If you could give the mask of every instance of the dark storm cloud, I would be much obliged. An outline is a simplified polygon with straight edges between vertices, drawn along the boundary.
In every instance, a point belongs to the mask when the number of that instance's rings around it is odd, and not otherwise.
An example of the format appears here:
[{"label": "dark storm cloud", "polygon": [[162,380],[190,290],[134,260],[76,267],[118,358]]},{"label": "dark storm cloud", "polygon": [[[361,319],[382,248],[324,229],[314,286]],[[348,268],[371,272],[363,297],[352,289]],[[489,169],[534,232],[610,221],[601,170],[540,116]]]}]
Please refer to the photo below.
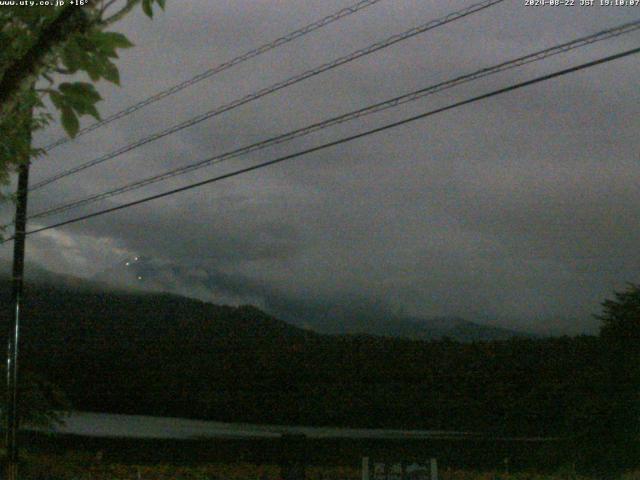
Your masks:
[{"label": "dark storm cloud", "polygon": [[[639,200],[637,58],[633,57],[490,100],[238,178],[30,238],[29,259],[57,270],[90,277],[132,255],[143,255],[207,274],[205,282],[181,274],[171,278],[171,288],[205,298],[256,304],[277,310],[321,311],[324,306],[359,302],[388,312],[401,311],[414,316],[460,315],[532,330],[594,331],[593,314],[602,300],[626,281],[637,281]],[[640,9],[618,7],[525,7],[522,1],[509,1],[487,11],[420,36],[163,139],[32,195],[31,212],[219,153],[430,84],[607,28],[640,16]],[[350,3],[345,1],[287,2],[244,0],[216,2],[168,2],[168,10],[150,22],[138,13],[120,25],[137,45],[120,60],[123,88],[102,85],[104,116]],[[387,0],[356,15],[206,81],[57,150],[33,167],[35,181],[129,142],[403,30],[472,3],[468,1]],[[476,82],[359,122],[345,124],[219,167],[208,168],[110,200],[120,202],[182,185],[258,161],[266,160],[516,82],[637,45],[637,33]],[[44,144],[61,133],[55,127],[38,138]]]}]

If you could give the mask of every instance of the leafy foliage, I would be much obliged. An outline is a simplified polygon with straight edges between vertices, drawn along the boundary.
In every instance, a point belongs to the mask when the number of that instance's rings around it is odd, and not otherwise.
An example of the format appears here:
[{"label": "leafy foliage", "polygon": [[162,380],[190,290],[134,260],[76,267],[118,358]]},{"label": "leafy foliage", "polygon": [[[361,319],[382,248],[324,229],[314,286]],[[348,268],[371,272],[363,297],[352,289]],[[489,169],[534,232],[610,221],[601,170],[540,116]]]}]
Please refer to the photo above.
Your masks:
[{"label": "leafy foliage", "polygon": [[[59,387],[48,381],[42,376],[27,370],[21,374],[20,380],[19,393],[21,399],[19,412],[19,424],[25,423],[34,426],[49,426],[63,422],[65,415],[70,410],[71,405],[66,395]],[[6,398],[6,385],[3,384],[0,390],[0,410],[4,411]],[[4,370],[0,370],[0,374],[4,374]]]},{"label": "leafy foliage", "polygon": [[601,314],[596,317],[602,321],[601,330],[600,378],[595,378],[596,397],[601,408],[587,432],[588,439],[595,445],[607,444],[606,452],[599,452],[603,459],[608,462],[607,473],[615,472],[635,463],[640,453],[637,447],[640,429],[640,285],[630,284],[625,291],[615,292],[613,299],[605,300],[602,304],[603,309]]},{"label": "leafy foliage", "polygon": [[99,114],[94,104],[102,98],[91,84],[82,82],[76,82],[74,83],[62,83],[59,87],[59,91],[52,91],[50,95],[52,102],[61,113],[62,124],[70,135],[75,136],[79,128],[78,115],[88,114],[99,120]]},{"label": "leafy foliage", "polygon": [[[419,341],[367,336],[326,336],[295,328],[252,307],[224,307],[166,294],[136,294],[88,288],[30,285],[24,310],[30,321],[23,326],[25,365],[64,388],[75,407],[82,410],[204,418],[237,422],[473,431],[490,434],[540,437],[557,436],[570,439],[575,462],[585,465],[600,463],[604,471],[615,472],[639,459],[636,410],[638,384],[636,364],[624,343],[612,343],[605,337],[526,338],[487,342]],[[624,295],[606,304],[612,312],[635,303]],[[553,455],[566,455],[554,449]],[[46,322],[47,330],[38,327]]]},{"label": "leafy foliage", "polygon": [[[118,459],[101,463],[95,462],[95,454],[83,451],[69,452],[64,455],[57,453],[44,454],[40,453],[29,454],[24,471],[24,478],[28,480],[47,478],[54,478],[58,480],[89,480],[97,478],[108,478],[112,480],[122,480],[134,478],[147,478],[157,480],[175,480],[179,479],[202,480],[214,479],[237,480],[262,479],[267,480],[282,479],[280,458],[266,459],[261,458],[254,462],[227,457],[226,461],[210,461],[210,452],[206,462],[200,461],[191,465],[177,461],[172,457],[172,462],[167,462],[166,449],[161,449],[161,461],[124,462]],[[508,474],[503,471],[487,470],[474,471],[469,469],[452,468],[440,466],[439,477],[443,480],[601,480],[591,476],[587,477],[576,473],[569,468],[552,473],[543,473],[535,471],[525,471]],[[362,472],[358,462],[359,458],[337,458],[336,452],[326,463],[314,463],[307,466],[305,477],[309,480],[358,480],[362,478]],[[616,480],[640,480],[640,472],[630,472]],[[423,462],[425,453],[418,459]]]},{"label": "leafy foliage", "polygon": [[[32,323],[23,326],[24,358],[32,367],[63,387],[78,409],[195,417],[234,421],[380,427],[453,429],[539,436],[566,434],[576,426],[575,411],[590,395],[593,359],[598,357],[598,343],[595,337],[547,339],[517,339],[500,342],[459,343],[452,341],[427,342],[365,336],[324,336],[292,327],[252,307],[223,307],[169,295],[138,295],[32,286],[24,308]],[[47,331],[36,328],[46,320]]]},{"label": "leafy foliage", "polygon": [[59,111],[61,123],[68,135],[75,136],[80,128],[80,117],[87,115],[100,119],[96,104],[102,100],[93,84],[81,81],[60,81],[60,76],[85,74],[93,83],[103,80],[120,85],[120,76],[115,63],[119,50],[134,46],[123,34],[105,30],[140,3],[145,14],[152,17],[154,4],[164,9],[166,0],[124,0],[120,3],[108,2],[109,7],[120,9],[112,13],[98,0],[88,0],[83,7],[68,4],[64,7],[42,6],[6,6],[0,9],[0,125],[0,183],[6,184],[10,175],[17,165],[43,152],[30,148],[30,133],[47,125],[52,118],[44,100],[48,96],[55,109]]},{"label": "leafy foliage", "polygon": [[165,7],[166,0],[143,0],[142,3],[142,8],[145,14],[151,18],[153,17],[153,9],[152,7],[153,3],[157,3],[160,7],[160,8],[164,9]]},{"label": "leafy foliage", "polygon": [[[141,0],[126,0],[117,12],[108,15],[101,1],[87,0],[83,8],[67,3],[65,7],[17,5],[0,7],[0,121],[0,185],[7,185],[11,173],[20,165],[43,152],[31,146],[32,133],[48,124],[52,118],[44,101],[48,95],[52,104],[60,113],[61,123],[68,135],[75,136],[80,128],[79,118],[85,114],[100,119],[96,104],[102,99],[92,83],[80,81],[59,81],[60,75],[86,74],[92,82],[103,80],[120,84],[118,69],[112,59],[118,58],[118,50],[134,46],[122,33],[104,31],[114,22],[130,11]],[[21,416],[23,421],[39,424],[47,424],[61,420],[58,413],[68,405],[64,396],[59,389],[36,375],[21,376]],[[144,12],[151,17],[153,0],[143,2]],[[163,9],[165,0],[154,0]],[[45,88],[40,88],[42,83],[48,84]],[[10,195],[1,194],[5,200]]]},{"label": "leafy foliage", "polygon": [[626,344],[631,347],[640,345],[640,285],[630,284],[625,291],[615,293],[615,298],[607,300],[602,304],[604,312],[597,317],[602,321],[601,336],[607,339],[615,339]]}]

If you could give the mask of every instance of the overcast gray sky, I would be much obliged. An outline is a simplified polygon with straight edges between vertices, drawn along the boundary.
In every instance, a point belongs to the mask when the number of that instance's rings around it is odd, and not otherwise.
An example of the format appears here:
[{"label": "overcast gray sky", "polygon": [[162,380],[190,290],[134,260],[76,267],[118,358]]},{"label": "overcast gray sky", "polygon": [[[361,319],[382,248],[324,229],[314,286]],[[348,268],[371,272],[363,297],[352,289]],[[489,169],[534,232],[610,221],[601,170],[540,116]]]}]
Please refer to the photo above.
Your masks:
[{"label": "overcast gray sky", "polygon": [[[28,261],[59,272],[89,277],[120,264],[128,256],[143,255],[224,279],[224,289],[193,288],[192,294],[212,301],[267,304],[264,291],[302,306],[357,297],[415,316],[457,315],[505,326],[545,332],[596,332],[598,304],[626,282],[637,282],[640,257],[640,149],[639,56],[634,56],[461,108],[402,127],[229,180],[28,238]],[[640,17],[640,7],[524,6],[524,0],[509,1],[373,54],[141,148],[31,194],[31,213],[278,134],[304,125]],[[103,117],[222,62],[350,4],[354,0],[168,0],[166,11],[149,20],[139,11],[116,26],[137,45],[120,56],[121,88],[101,83]],[[57,149],[33,165],[32,183],[124,144],[401,31],[474,3],[470,1],[384,0],[378,4],[201,83]],[[438,95],[217,166],[208,168],[58,217],[31,223],[34,227],[179,186],[363,130],[562,68],[639,45],[638,32],[456,88]],[[58,124],[36,136],[36,144],[46,144],[62,134]]]}]

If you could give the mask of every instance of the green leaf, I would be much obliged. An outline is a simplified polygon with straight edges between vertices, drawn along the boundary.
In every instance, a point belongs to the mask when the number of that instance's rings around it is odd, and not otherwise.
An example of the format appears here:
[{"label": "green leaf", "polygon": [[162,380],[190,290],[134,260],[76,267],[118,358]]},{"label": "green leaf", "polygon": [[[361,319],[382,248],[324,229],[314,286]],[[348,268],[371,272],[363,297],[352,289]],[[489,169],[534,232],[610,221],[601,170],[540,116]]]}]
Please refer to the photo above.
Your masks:
[{"label": "green leaf", "polygon": [[115,48],[130,48],[135,45],[124,35],[120,33],[116,32],[99,32],[99,36],[101,44],[109,46],[113,46]]},{"label": "green leaf", "polygon": [[82,50],[86,53],[95,50],[96,46],[93,40],[90,36],[84,35],[76,35],[74,38],[75,41]]},{"label": "green leaf", "polygon": [[49,95],[55,107],[60,110],[64,105],[65,103],[63,97],[60,93],[55,91],[51,91]]},{"label": "green leaf", "polygon": [[62,83],[58,88],[61,93],[67,97],[78,103],[83,103],[92,104],[102,99],[102,98],[95,88],[93,84],[85,82],[75,82],[73,83]]},{"label": "green leaf", "polygon": [[134,45],[122,34],[115,32],[110,32],[92,31],[88,37],[92,44],[92,49],[98,57],[106,59],[107,58],[119,58],[116,49],[121,48],[129,48]]},{"label": "green leaf", "polygon": [[107,80],[117,85],[120,85],[120,79],[119,72],[115,64],[109,61],[107,61],[104,66],[103,73],[103,77]]},{"label": "green leaf", "polygon": [[154,17],[153,16],[152,4],[151,0],[142,0],[142,8],[144,13],[150,18]]},{"label": "green leaf", "polygon": [[62,52],[62,60],[67,69],[72,73],[74,73],[79,69],[85,61],[86,53],[79,45],[75,40],[70,40],[65,46]]},{"label": "green leaf", "polygon": [[97,81],[103,76],[104,70],[104,66],[103,62],[106,60],[102,60],[95,57],[90,57],[90,60],[85,64],[83,69],[86,71],[92,81]]},{"label": "green leaf", "polygon": [[[99,120],[99,114],[95,107],[95,103],[102,99],[92,84],[80,82],[74,83],[64,83],[59,86],[59,89],[62,94],[61,98],[52,99],[64,113],[64,109],[71,109],[79,115],[88,114]],[[55,91],[52,96],[56,96]]]},{"label": "green leaf", "polygon": [[96,105],[89,105],[88,107],[87,105],[86,112],[83,112],[90,115],[99,121],[101,119],[98,111],[95,106]]},{"label": "green leaf", "polygon": [[75,137],[79,129],[79,122],[77,117],[74,111],[69,107],[66,106],[61,109],[61,117],[62,125],[65,130],[70,137]]}]

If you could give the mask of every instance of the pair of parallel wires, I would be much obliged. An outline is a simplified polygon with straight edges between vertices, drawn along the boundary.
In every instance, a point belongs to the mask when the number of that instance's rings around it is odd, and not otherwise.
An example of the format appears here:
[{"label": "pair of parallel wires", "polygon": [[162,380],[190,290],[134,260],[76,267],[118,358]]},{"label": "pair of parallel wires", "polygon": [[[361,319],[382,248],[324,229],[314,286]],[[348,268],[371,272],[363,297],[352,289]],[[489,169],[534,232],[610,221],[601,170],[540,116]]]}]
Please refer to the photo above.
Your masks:
[{"label": "pair of parallel wires", "polygon": [[[183,174],[288,141],[329,127],[411,102],[462,84],[541,60],[598,42],[640,30],[640,20],[620,25],[600,32],[482,69],[381,102],[240,148],[110,190],[36,213],[28,219],[42,218],[77,208]],[[236,176],[394,128],[475,102],[639,53],[640,47],[515,84],[353,135],[264,162],[161,193],[39,228],[26,232],[33,234],[137,205]],[[489,0],[471,6],[397,35],[281,82],[135,142],[113,152],[39,182],[30,189],[34,190],[108,160],[147,143],[171,134],[248,102],[366,55],[421,33],[488,8],[504,0]],[[243,55],[144,100],[80,131],[84,134],[125,116],[230,67],[284,43],[320,27],[375,3],[381,0],[369,0],[357,4]],[[70,140],[62,139],[44,148],[50,150]]]}]

